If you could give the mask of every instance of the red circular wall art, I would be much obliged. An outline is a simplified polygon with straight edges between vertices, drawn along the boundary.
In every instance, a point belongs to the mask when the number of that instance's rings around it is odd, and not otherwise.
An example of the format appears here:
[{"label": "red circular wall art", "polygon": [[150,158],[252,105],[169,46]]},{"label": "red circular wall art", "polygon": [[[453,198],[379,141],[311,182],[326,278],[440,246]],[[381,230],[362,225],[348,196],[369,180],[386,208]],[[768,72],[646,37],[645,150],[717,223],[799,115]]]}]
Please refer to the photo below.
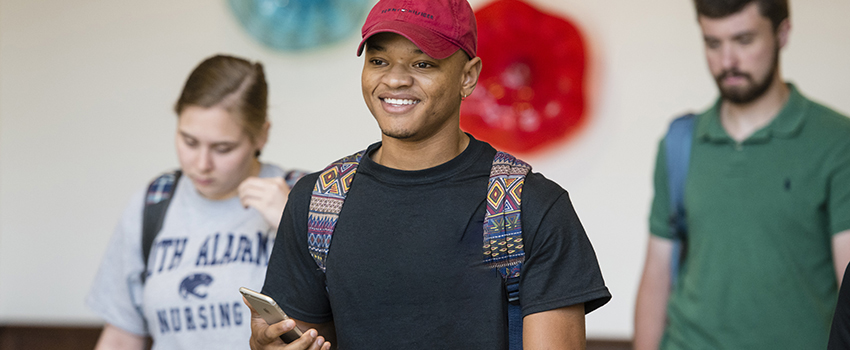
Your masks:
[{"label": "red circular wall art", "polygon": [[542,12],[519,0],[496,0],[475,12],[478,25],[478,55],[482,58],[483,66],[478,85],[473,93],[461,105],[461,128],[480,139],[486,141],[498,149],[519,154],[526,154],[534,152],[572,136],[583,122],[585,106],[583,87],[585,71],[585,45],[577,28],[567,20]]}]

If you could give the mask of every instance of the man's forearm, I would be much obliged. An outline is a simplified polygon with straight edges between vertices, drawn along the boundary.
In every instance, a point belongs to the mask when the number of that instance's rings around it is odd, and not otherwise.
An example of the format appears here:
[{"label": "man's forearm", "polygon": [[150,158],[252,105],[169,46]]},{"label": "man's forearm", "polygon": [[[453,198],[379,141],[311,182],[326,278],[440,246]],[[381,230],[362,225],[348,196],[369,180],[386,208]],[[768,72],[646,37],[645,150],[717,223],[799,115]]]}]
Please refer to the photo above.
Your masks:
[{"label": "man's forearm", "polygon": [[650,236],[647,251],[646,261],[637,296],[634,323],[634,350],[654,350],[658,349],[666,324],[666,308],[671,286],[670,275],[670,266],[673,247],[671,240]]}]

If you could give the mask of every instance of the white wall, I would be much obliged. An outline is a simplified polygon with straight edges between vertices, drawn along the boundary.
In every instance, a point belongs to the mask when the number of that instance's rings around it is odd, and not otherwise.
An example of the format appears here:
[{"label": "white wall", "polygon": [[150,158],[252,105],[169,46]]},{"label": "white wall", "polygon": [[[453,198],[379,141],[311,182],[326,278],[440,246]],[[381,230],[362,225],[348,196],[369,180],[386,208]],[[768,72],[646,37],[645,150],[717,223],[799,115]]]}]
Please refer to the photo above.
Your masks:
[{"label": "white wall", "polygon": [[[44,0],[0,0],[0,323],[99,324],[82,303],[116,220],[131,194],[159,172],[177,165],[173,149],[174,116],[170,109],[189,71],[202,59],[216,52],[226,52],[261,60],[266,66],[271,96],[272,136],[263,158],[287,166],[314,169],[380,138],[376,127],[362,101],[359,88],[360,59],[354,55],[358,34],[338,45],[301,54],[279,53],[264,49],[245,34],[227,10],[226,2],[204,0],[125,2],[98,0],[50,1]],[[690,0],[528,0],[537,6],[573,19],[584,31],[591,51],[591,122],[576,141],[528,159],[536,168],[568,189],[597,253],[614,300],[587,318],[589,337],[630,338],[633,303],[644,254],[652,168],[657,141],[671,117],[688,110],[702,109],[713,101],[716,91],[705,67],[700,39]],[[850,111],[850,39],[850,2],[843,0],[792,0],[792,38],[783,56],[783,72],[808,95],[846,113]],[[487,2],[472,0],[474,8]]]}]

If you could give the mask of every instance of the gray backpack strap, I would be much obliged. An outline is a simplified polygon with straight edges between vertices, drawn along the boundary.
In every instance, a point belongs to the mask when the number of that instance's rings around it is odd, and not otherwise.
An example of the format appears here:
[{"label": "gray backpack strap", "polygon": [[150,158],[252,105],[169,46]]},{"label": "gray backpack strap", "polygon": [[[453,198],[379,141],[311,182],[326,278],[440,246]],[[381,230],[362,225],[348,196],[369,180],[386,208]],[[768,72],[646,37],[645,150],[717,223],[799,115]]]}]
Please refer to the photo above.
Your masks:
[{"label": "gray backpack strap", "polygon": [[665,138],[665,151],[670,207],[670,214],[669,223],[673,238],[674,249],[671,261],[671,287],[676,285],[680,267],[686,256],[687,236],[686,214],[684,204],[684,194],[689,165],[689,161],[696,117],[694,114],[688,114],[677,118],[671,122]]},{"label": "gray backpack strap", "polygon": [[170,204],[177,182],[183,173],[179,169],[173,172],[161,175],[150,183],[145,198],[145,203],[143,211],[142,230],[142,255],[145,267],[142,273],[142,282],[144,282],[149,274],[148,269],[148,262],[152,246],[155,239],[162,227],[167,209]]}]

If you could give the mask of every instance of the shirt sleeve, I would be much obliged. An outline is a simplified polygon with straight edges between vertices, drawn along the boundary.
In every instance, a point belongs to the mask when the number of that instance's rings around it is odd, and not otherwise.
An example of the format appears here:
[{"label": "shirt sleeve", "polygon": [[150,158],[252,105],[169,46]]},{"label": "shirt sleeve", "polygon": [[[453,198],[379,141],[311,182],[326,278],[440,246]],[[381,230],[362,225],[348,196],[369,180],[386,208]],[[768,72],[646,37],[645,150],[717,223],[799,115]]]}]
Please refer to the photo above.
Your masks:
[{"label": "shirt sleeve", "polygon": [[830,222],[830,228],[833,235],[850,229],[850,141],[843,139],[838,147],[833,148],[833,157],[835,166],[829,175],[829,200],[828,207]]},{"label": "shirt sleeve", "polygon": [[664,238],[672,238],[672,234],[670,231],[670,205],[668,179],[665,152],[664,153],[665,146],[663,138],[659,143],[656,160],[654,175],[654,195],[651,207],[649,222],[650,234]]},{"label": "shirt sleeve", "polygon": [[[546,311],[568,306],[584,303],[586,312],[591,312],[609,301],[611,296],[604,282],[595,252],[575,211],[566,191],[550,181],[546,180],[547,185],[538,186],[530,191],[523,190],[523,196],[534,200],[523,200],[522,209],[526,257],[520,279],[520,295],[523,315]],[[542,201],[538,199],[548,197],[551,193],[556,195],[555,199]]]},{"label": "shirt sleeve", "polygon": [[144,265],[141,252],[141,226],[144,190],[135,194],[126,208],[119,223],[116,227],[111,238],[95,279],[85,301],[87,306],[98,315],[107,323],[137,335],[147,335],[148,331],[142,311],[142,289],[141,274],[144,269]]},{"label": "shirt sleeve", "polygon": [[307,216],[313,185],[318,177],[318,173],[306,176],[298,181],[292,191],[286,204],[270,258],[263,288],[263,293],[273,298],[289,316],[300,321],[312,323],[324,323],[332,321],[332,312],[325,288],[325,275],[318,267],[309,252],[307,238]]}]

